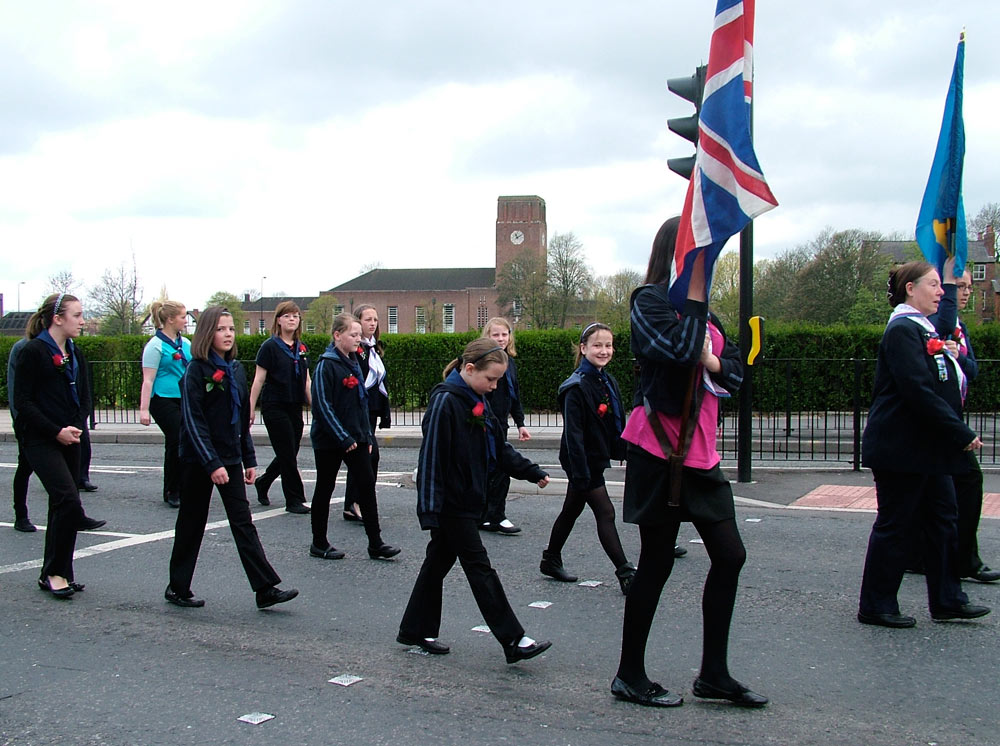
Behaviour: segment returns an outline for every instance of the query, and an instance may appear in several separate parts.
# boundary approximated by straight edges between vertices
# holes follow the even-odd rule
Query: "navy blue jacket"
[[[639,366],[639,379],[636,387],[633,406],[641,406],[645,395],[654,410],[670,415],[680,415],[690,377],[690,372],[700,361],[708,319],[721,332],[725,342],[724,349],[720,357],[721,371],[710,374],[713,381],[731,394],[737,393],[742,382],[743,370],[738,348],[729,341],[719,319],[708,311],[707,303],[687,299],[680,316],[669,300],[666,287],[662,285],[643,285],[636,289],[631,296],[631,350]],[[704,389],[699,385],[696,390],[700,396]]]
[[[505,432],[508,427],[508,415],[512,418],[518,428],[525,427],[525,418],[520,399],[520,392],[515,361],[513,357],[508,356],[508,364],[507,373],[497,381],[497,386],[495,390],[486,394],[486,398]],[[508,380],[508,374],[513,384],[514,391],[512,393]]]
[[[83,429],[91,408],[91,404],[87,364],[78,346],[73,345],[73,359],[78,371],[76,384],[78,403],[73,400],[70,377],[54,365],[50,348],[41,339],[32,339],[21,346],[15,366],[16,385],[13,391],[13,409],[17,411],[16,424],[17,437],[26,445],[37,444],[53,441],[64,427],[70,426]]]
[[[417,491],[418,495],[417,513],[422,530],[437,527],[439,514],[481,520],[485,508],[488,465],[486,434],[484,427],[473,419],[472,409],[476,401],[469,388],[442,382],[432,389],[427,409],[422,421],[423,438],[418,459]],[[535,483],[548,476],[541,468],[520,454],[506,441],[504,429],[486,404],[484,415],[486,426],[491,429],[496,447],[497,469],[513,477]]]
[[[975,439],[975,434],[961,419],[962,403],[955,372],[950,362],[943,360],[944,381],[937,361],[945,355],[929,355],[925,345],[931,334],[907,318],[899,318],[888,325],[879,346],[872,403],[862,441],[862,464],[872,469],[923,474],[936,473],[960,474],[968,471],[970,461],[962,449]]]
[[[379,425],[380,429],[391,428],[391,406],[388,397],[379,390],[378,386],[367,389],[368,399],[368,408],[370,421],[374,424],[376,417],[380,420]],[[357,358],[366,381],[370,370],[370,349],[363,341],[360,346],[364,351],[364,355],[359,354]],[[383,354],[377,353],[384,364],[385,360]]]
[[[209,392],[206,388],[217,368],[215,364],[203,359],[192,359],[186,367],[181,383],[181,420],[179,456],[183,462],[199,464],[209,473],[221,467],[242,464],[244,468],[256,467],[255,451],[250,433],[248,393],[245,371],[239,361],[232,361],[231,366],[240,402],[238,423],[232,424],[231,394],[223,385],[228,387],[229,383],[215,384]]]
[[[616,421],[610,400],[606,402],[607,408],[603,416],[598,411],[601,404],[610,399],[598,375],[578,369],[559,386],[558,395],[563,418],[563,430],[560,443],[559,461],[573,486],[585,487],[592,477],[591,468],[609,468],[611,460],[624,460],[626,448]],[[621,401],[619,386],[615,378],[608,372],[608,379],[615,396]]]
[[[360,446],[370,444],[373,439],[366,401],[363,397],[364,378],[331,344],[320,357],[312,378],[312,411],[313,417],[310,432],[313,449],[335,450],[345,450],[355,443]],[[351,388],[345,382],[353,375],[358,383]],[[352,360],[357,356],[351,352]]]

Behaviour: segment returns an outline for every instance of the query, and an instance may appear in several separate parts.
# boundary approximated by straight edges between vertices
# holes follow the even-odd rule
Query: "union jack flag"
[[[686,298],[694,259],[704,250],[706,289],[710,288],[714,264],[729,237],[740,232],[753,218],[777,206],[777,202],[766,183],[754,152],[750,128],[750,109],[753,77],[752,54],[755,0],[718,0],[707,68],[702,107],[699,114],[699,130],[695,162],[686,196],[677,238],[669,292],[671,300],[677,308],[682,307]]]

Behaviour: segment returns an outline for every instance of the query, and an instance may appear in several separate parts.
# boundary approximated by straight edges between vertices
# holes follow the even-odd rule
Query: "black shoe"
[[[397,555],[401,552],[401,548],[394,547],[384,543],[377,547],[369,547],[367,551],[371,559],[388,559]]]
[[[39,579],[38,582],[40,589],[49,593],[54,597],[60,599],[68,599],[72,597],[75,592],[75,590],[71,584],[64,588],[58,589],[52,588],[49,578]]]
[[[560,552],[552,552],[548,550],[543,550],[543,555],[540,564],[540,572],[545,575],[562,582],[576,582],[579,578],[568,573],[563,566]]]
[[[617,698],[644,706],[657,707],[676,707],[683,704],[683,698],[670,692],[654,681],[643,693],[634,689],[616,675],[611,686],[611,692]]]
[[[205,606],[205,600],[194,598],[193,594],[185,596],[180,595],[176,592],[168,585],[164,593],[165,600],[172,604],[182,607],[191,608],[199,608]]]
[[[263,484],[263,477],[259,477],[253,482],[257,493],[257,498],[260,505],[267,506],[271,504],[268,496],[269,484]]]
[[[489,532],[496,532],[500,530],[497,523],[488,522],[484,522],[478,525],[479,530]]]
[[[95,492],[99,488],[88,480],[83,480],[78,483],[79,490],[87,492]]]
[[[1000,570],[993,570],[984,564],[981,564],[975,571],[964,577],[982,583],[992,583],[1000,580]]]
[[[916,621],[914,617],[899,614],[887,613],[867,613],[860,611],[857,614],[858,621],[864,624],[894,628],[909,628],[916,626]]]
[[[84,516],[79,523],[77,527],[77,531],[83,531],[96,529],[106,525],[106,520],[100,520],[91,518],[87,516]]]
[[[349,522],[361,522],[363,521],[362,517],[355,512],[352,505],[352,509],[348,510],[348,509],[343,510],[343,520]]]
[[[344,559],[345,553],[330,545],[325,549],[319,549],[315,544],[311,544],[309,550],[311,556],[323,559],[332,560]]]
[[[76,592],[83,592],[85,589],[85,585],[81,583],[78,583],[74,581],[70,581],[68,586]]]
[[[293,599],[299,594],[298,589],[282,590],[275,586],[256,592],[256,604],[259,609],[267,608]]]
[[[176,493],[164,493],[164,502],[168,504],[168,506],[175,509],[180,507],[180,496]]]
[[[534,642],[530,645],[522,647],[518,646],[516,642],[509,645],[504,646],[504,650],[507,664],[511,664],[523,660],[530,659],[539,655],[551,647],[551,641],[543,641],[539,642]]]
[[[302,503],[293,503],[286,505],[285,510],[287,512],[297,514],[309,514],[311,509]]]
[[[396,641],[401,644],[409,646],[415,646],[420,648],[430,654],[446,654],[450,652],[450,647],[435,640],[428,640],[423,638],[410,636],[400,632],[397,636]]]
[[[739,682],[735,682],[735,688],[726,690],[719,688],[707,683],[699,677],[694,681],[692,692],[696,697],[710,699],[724,699],[740,706],[753,708],[765,706],[769,701],[767,697],[757,694]]]
[[[969,620],[979,618],[987,615],[991,612],[991,608],[986,606],[970,604],[966,603],[954,609],[933,611],[931,612],[932,620],[937,621],[960,620]]]
[[[501,521],[490,525],[496,528],[489,529],[487,530],[492,530],[504,535],[514,535],[520,533],[522,529],[514,524],[506,518]]]
[[[688,552],[688,550],[676,544],[673,551],[674,558],[680,558],[685,556]]]
[[[26,517],[22,518],[16,518],[13,525],[14,529],[21,532],[37,532],[37,527]]]
[[[619,580],[621,589],[623,595],[627,595],[628,591],[636,572],[636,567],[631,563],[627,562],[615,570],[615,573]]]

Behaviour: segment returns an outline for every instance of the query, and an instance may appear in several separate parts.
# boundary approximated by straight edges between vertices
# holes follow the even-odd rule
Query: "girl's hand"
[[[701,352],[700,363],[711,373],[718,373],[721,369],[721,363],[718,357],[712,353],[712,345],[710,333],[706,329],[702,353]]]
[[[251,409],[249,413],[249,425],[251,426],[255,424],[255,421],[256,413],[254,409]]]
[[[245,469],[244,476],[244,480],[246,484],[253,484],[255,480],[256,472],[256,467],[249,467]]]
[[[65,445],[76,444],[80,443],[80,437],[82,433],[81,429],[72,426],[68,426],[61,429],[56,437],[58,443]]]
[[[545,477],[544,477],[536,483],[539,488],[544,488],[548,485],[549,481],[550,481],[548,476],[547,476]]]
[[[530,432],[523,426],[518,428],[518,437],[519,441],[526,441],[531,439]]]
[[[956,277],[954,272],[955,262],[955,257],[951,256],[944,262],[941,279],[942,284],[956,284]]]
[[[356,449],[358,445],[357,442],[353,442],[350,446],[345,449],[345,452],[349,453]]]
[[[229,476],[227,470],[223,467],[219,467],[211,473],[210,478],[213,484],[222,485],[229,483]]]
[[[151,418],[148,409],[140,409],[140,415],[139,419],[140,423],[144,426],[149,426],[151,422]]]
[[[371,454],[373,450],[373,446],[371,444],[368,446],[368,450],[369,454]]]
[[[983,443],[978,435],[972,442],[963,449],[965,451],[971,451],[980,449],[983,447]]]
[[[948,354],[957,359],[959,355],[959,348],[957,342],[952,339],[949,339],[944,342],[944,347]]]

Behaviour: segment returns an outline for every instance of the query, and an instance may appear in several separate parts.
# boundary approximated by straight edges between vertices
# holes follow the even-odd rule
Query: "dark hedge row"
[[[815,411],[852,409],[856,390],[864,407],[869,403],[875,360],[882,327],[794,325],[773,325],[767,329],[763,357],[758,359],[754,374],[754,409],[758,411]],[[384,335],[391,398],[397,407],[422,407],[432,386],[441,380],[442,370],[476,334]],[[540,411],[555,410],[557,385],[572,371],[574,351],[580,332],[571,330],[521,331],[516,334],[517,360],[522,396],[526,409]],[[98,406],[127,408],[137,406],[142,373],[138,364],[147,336],[83,337],[77,341],[89,361],[135,361],[135,365],[95,366],[95,391],[103,393]],[[1000,360],[1000,325],[986,325],[969,330],[977,357],[981,360],[980,375],[971,388],[967,405],[971,411],[995,411],[1000,409],[1000,366],[993,361]],[[618,332],[615,339],[617,353],[610,366],[628,401],[632,392],[633,369],[626,332]],[[247,362],[252,376],[252,362],[264,336],[250,335],[238,337],[239,358]],[[7,404],[6,373],[8,352],[15,338],[0,338],[0,402]],[[313,365],[329,340],[322,335],[304,335]],[[855,386],[856,368],[860,385]]]

